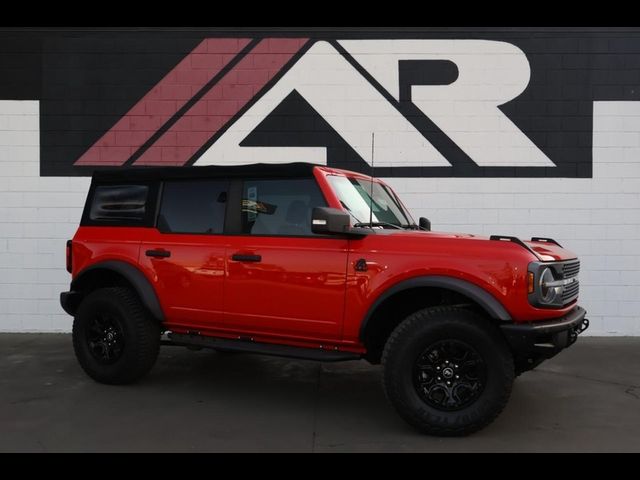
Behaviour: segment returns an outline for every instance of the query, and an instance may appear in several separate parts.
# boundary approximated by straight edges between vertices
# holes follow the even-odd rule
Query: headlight
[[[557,304],[561,299],[563,287],[561,286],[562,282],[557,282],[553,274],[553,272],[550,268],[546,268],[540,272],[539,281],[540,302],[549,305]]]
[[[529,303],[536,308],[549,309],[553,309],[562,308],[576,301],[579,295],[579,282],[578,278],[580,270],[580,264],[578,259],[573,260],[556,262],[536,262],[529,264],[527,279],[527,288]]]

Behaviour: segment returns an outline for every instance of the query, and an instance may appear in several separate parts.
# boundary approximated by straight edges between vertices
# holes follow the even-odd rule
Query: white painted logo
[[[404,60],[449,60],[457,66],[460,75],[451,85],[413,85],[411,94],[412,102],[480,167],[552,167],[556,166],[499,108],[522,94],[528,88],[531,72],[526,55],[517,47],[506,42],[478,40],[349,40],[338,42],[394,99],[399,100],[399,61]],[[312,46],[282,78],[220,137],[197,161],[196,165],[225,164],[311,162],[326,164],[326,149],[321,147],[241,147],[242,142],[293,90],[297,91],[366,162],[371,163],[371,134],[376,133],[375,164],[381,167],[447,167],[452,164],[339,52],[329,42],[319,41]]]

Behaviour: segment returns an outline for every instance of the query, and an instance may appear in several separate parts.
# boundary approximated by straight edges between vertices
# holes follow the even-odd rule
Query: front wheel
[[[425,433],[440,436],[463,436],[476,432],[491,423],[501,413],[509,398],[514,378],[513,358],[500,332],[483,318],[472,312],[454,307],[435,307],[416,312],[403,321],[390,336],[383,353],[383,384],[387,397],[403,419]]]

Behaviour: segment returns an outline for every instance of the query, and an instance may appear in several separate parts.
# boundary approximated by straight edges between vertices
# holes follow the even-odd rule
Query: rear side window
[[[147,201],[149,193],[149,187],[145,185],[103,185],[95,188],[89,214],[89,218],[92,223],[140,223],[144,222],[147,214]]]
[[[227,197],[228,181],[170,181],[164,183],[160,213],[158,217],[158,229],[164,233],[201,234],[219,234],[223,233]]]

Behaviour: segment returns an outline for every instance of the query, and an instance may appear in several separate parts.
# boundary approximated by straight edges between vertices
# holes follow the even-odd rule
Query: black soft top
[[[306,163],[292,163],[288,164],[258,164],[238,166],[212,166],[190,167],[125,167],[94,170],[93,181],[98,183],[120,181],[126,182],[137,181],[153,181],[173,179],[235,178],[282,178],[313,177],[313,168],[319,165]]]

